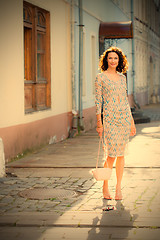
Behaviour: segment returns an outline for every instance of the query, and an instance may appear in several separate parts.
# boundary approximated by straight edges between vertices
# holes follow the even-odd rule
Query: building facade
[[[99,28],[102,23],[112,24],[113,23],[120,23],[123,25],[130,21],[131,30],[134,36],[129,37],[120,35],[118,40],[114,37],[109,38],[109,36],[103,39],[104,49],[111,44],[121,47],[129,60],[130,66],[127,75],[128,93],[131,106],[135,104],[144,105],[150,102],[158,102],[160,94],[160,80],[159,63],[158,61],[160,52],[159,23],[159,1],[143,0],[126,1],[122,0],[31,0],[25,1],[21,0],[0,0],[1,32],[1,62],[0,66],[1,70],[1,81],[0,95],[1,99],[0,110],[1,114],[0,123],[0,136],[4,143],[6,161],[25,151],[47,143],[54,143],[62,140],[68,137],[73,127],[73,116],[79,113],[81,104],[83,126],[85,130],[95,127],[96,122],[94,98],[94,85],[95,77],[98,72],[98,64],[100,52],[100,41]]]
[[[0,95],[1,99],[0,110],[1,114],[0,123],[0,137],[2,138],[4,145],[6,160],[16,156],[18,154],[22,153],[28,149],[32,149],[45,143],[53,143],[64,139],[68,137],[68,133],[71,126],[72,112],[72,103],[71,98],[72,94],[71,83],[71,41],[70,18],[70,5],[66,2],[62,0],[59,1],[55,0],[44,0],[38,1],[36,0],[24,2],[21,0],[11,0],[3,1],[0,1],[0,12],[2,28],[1,39],[1,81]]]
[[[130,104],[133,106],[135,101],[139,105],[141,106],[152,103],[160,103],[160,64],[159,60],[160,56],[160,0],[134,0],[130,1],[120,0],[121,1],[114,0],[114,2],[118,8],[126,14],[133,22],[133,33],[134,37],[133,39],[134,43],[133,52],[134,67],[132,75],[132,82],[130,86],[129,93]],[[132,20],[131,13],[133,11],[133,18]],[[134,96],[134,102],[133,99],[133,94]]]

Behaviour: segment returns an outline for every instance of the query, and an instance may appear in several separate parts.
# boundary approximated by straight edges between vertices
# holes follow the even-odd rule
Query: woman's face
[[[116,68],[117,67],[119,62],[119,58],[118,54],[114,52],[110,52],[109,54],[108,52],[107,60],[108,64],[108,68]]]

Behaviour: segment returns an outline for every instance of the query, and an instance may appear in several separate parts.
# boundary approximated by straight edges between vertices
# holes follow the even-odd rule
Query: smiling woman
[[[117,158],[116,163],[116,174],[117,178],[116,193],[115,200],[122,200],[121,183],[123,174],[124,164],[124,155],[125,149],[129,139],[129,135],[135,135],[136,131],[129,105],[126,90],[126,76],[122,74],[126,72],[128,65],[127,59],[124,54],[118,47],[113,47],[106,50],[101,57],[99,66],[102,72],[97,75],[95,83],[96,93],[96,98],[95,102],[96,106],[97,124],[97,131],[101,137],[104,130],[105,151],[107,152],[108,156],[105,162],[104,167],[112,168],[115,159]],[[111,197],[108,188],[108,180],[105,180],[103,187],[103,195],[105,199],[111,199]],[[102,104],[103,106],[103,124],[102,126],[101,114]]]

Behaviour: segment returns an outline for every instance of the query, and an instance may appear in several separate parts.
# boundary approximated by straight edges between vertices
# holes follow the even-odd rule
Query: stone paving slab
[[[90,228],[80,228],[82,227],[74,228],[69,228],[63,227],[65,228],[53,227],[48,228],[46,227],[40,227],[42,228],[32,227],[2,227],[4,228],[0,228],[1,238],[1,239],[6,240],[29,240],[27,239],[34,240],[56,240],[65,239],[72,240],[70,239],[76,240],[74,239],[83,240],[94,240],[121,239],[126,240],[124,239],[139,240],[143,239],[150,240],[159,240],[160,233],[160,229],[140,228],[105,228],[100,228],[96,227]]]
[[[159,160],[160,152],[160,121],[137,125],[137,133],[136,137],[131,138],[128,147],[128,154],[126,157],[126,161],[122,185],[123,201],[114,201],[115,192],[116,178],[115,167],[113,170],[112,176],[109,182],[110,191],[113,199],[109,201],[102,199],[102,182],[96,182],[89,172],[95,165],[96,157],[97,153],[98,137],[95,129],[73,139],[68,139],[60,143],[47,146],[28,156],[21,160],[11,163],[7,170],[11,174],[4,178],[0,178],[0,239],[6,240],[23,239],[33,239],[35,240],[46,239],[66,239],[139,239],[160,240],[160,164]],[[20,197],[19,193],[26,189],[33,189],[38,188],[64,189],[76,192],[76,196],[72,198],[59,199],[54,197],[47,200],[32,200]],[[102,211],[109,206],[115,207],[113,211]],[[103,167],[103,160],[99,163]],[[20,163],[22,168],[18,167]],[[101,159],[103,157],[101,152]]]
[[[120,214],[116,214],[112,211],[108,212],[99,213],[91,212],[67,212],[60,216],[58,213],[51,213],[53,214],[47,213],[30,213],[17,214],[7,214],[0,217],[0,226],[6,226],[29,227],[40,227],[44,226],[49,227],[80,227],[84,228],[89,227],[116,227],[114,228],[120,227],[141,228],[160,229],[160,217],[154,218],[156,217],[151,217],[147,216],[146,218],[142,217],[137,214],[131,218],[131,214],[124,216]]]
[[[53,168],[94,168],[96,164],[99,138],[97,134],[95,129],[93,130],[82,134],[72,139],[68,139],[64,141],[55,144],[49,145],[21,159],[14,162],[8,164],[9,168],[44,168],[52,168],[52,172],[56,171]],[[160,167],[160,163],[159,159],[160,153],[160,148],[156,148],[160,143],[160,122],[160,121],[136,125],[137,133],[135,137],[131,137],[128,146],[126,153],[126,160],[125,167]],[[99,165],[103,167],[103,161],[99,161]],[[154,154],[154,166],[151,160]],[[101,150],[100,159],[104,158]]]
[[[37,177],[73,177],[86,178],[90,178],[91,176],[90,172],[91,168],[8,168],[7,171],[8,173],[12,173],[16,175],[15,176],[22,178]]]

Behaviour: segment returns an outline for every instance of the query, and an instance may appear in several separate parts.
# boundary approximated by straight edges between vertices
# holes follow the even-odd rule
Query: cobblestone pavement
[[[110,191],[113,199],[107,201],[102,198],[102,182],[96,182],[89,172],[95,164],[96,158],[98,139],[95,130],[73,139],[69,139],[63,142],[40,150],[10,165],[7,177],[0,179],[0,240],[52,240],[67,239],[90,240],[119,239],[160,240],[160,165],[159,161],[160,151],[160,121],[137,125],[137,135],[130,140],[129,151],[131,154],[127,155],[122,185],[123,201],[114,201],[116,178],[116,172],[114,167],[109,183]],[[46,189],[55,190],[55,192],[68,190],[70,192],[62,197],[57,195],[46,199],[31,199],[20,196],[21,193],[28,189]],[[109,208],[115,208],[111,211],[105,211]]]
[[[114,200],[107,201],[102,198],[102,182],[97,182],[92,178],[26,178],[7,178],[1,179],[0,188],[1,193],[0,198],[1,213],[0,222],[0,226],[8,226],[11,232],[14,230],[18,234],[12,239],[22,239],[17,236],[23,236],[27,228],[31,227],[34,228],[34,234],[28,233],[31,237],[23,239],[111,239],[159,239],[160,229],[160,192],[159,188],[160,184],[160,169],[125,169],[123,184],[123,201],[114,201],[115,187],[115,170],[113,170],[112,177],[110,181],[110,190]],[[77,196],[71,197],[69,196],[63,199],[55,198],[47,200],[31,200],[20,197],[19,193],[25,189],[38,187],[42,188],[63,189],[75,191]],[[2,236],[7,237],[8,228],[1,227],[0,229]],[[103,211],[103,208],[114,207],[114,211]],[[58,238],[52,238],[50,234],[59,234]],[[73,238],[71,237],[72,227],[74,232]],[[75,235],[82,232],[82,235],[75,237]],[[61,231],[58,227],[63,227]],[[119,238],[117,231],[120,232]],[[35,237],[37,233],[39,237]],[[7,238],[1,238],[5,240]]]
[[[35,212],[55,212],[61,215],[66,211],[75,211],[102,212],[102,208],[107,205],[107,201],[102,198],[102,182],[96,182],[92,177],[88,178],[73,178],[69,177],[59,178],[52,177],[38,178],[12,178],[0,178],[0,214],[10,213]],[[160,174],[160,169],[125,169],[123,181],[123,195],[124,199],[121,201],[122,209],[125,204],[125,209],[129,209],[135,213],[141,211],[149,214],[149,216],[154,215],[158,209],[160,210],[159,192]],[[47,200],[32,200],[28,198],[24,198],[19,195],[23,190],[30,189],[38,189],[36,188],[53,189],[57,190],[61,189],[73,191],[77,194],[71,197],[66,195],[62,198],[57,196],[57,198],[51,198]],[[113,170],[112,177],[110,181],[110,190],[113,196],[113,200],[108,202],[116,208],[117,203],[114,199],[115,187],[115,170]]]
[[[160,169],[125,169],[123,184],[123,201],[114,201],[115,187],[115,170],[113,170],[112,177],[110,181],[110,190],[114,200],[107,201],[102,198],[102,182],[96,182],[92,177],[88,178],[56,178],[52,177],[40,178],[3,178],[0,182],[0,205],[1,209],[0,226],[1,237],[4,236],[3,240],[10,239],[57,239],[151,239],[159,239],[160,233]],[[31,200],[20,197],[19,194],[23,190],[32,188],[50,188],[71,190],[76,192],[76,196],[72,197],[58,198],[52,198],[48,200]],[[103,211],[103,208],[114,207],[114,211]],[[9,237],[8,234],[13,232],[13,235]]]

